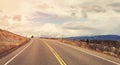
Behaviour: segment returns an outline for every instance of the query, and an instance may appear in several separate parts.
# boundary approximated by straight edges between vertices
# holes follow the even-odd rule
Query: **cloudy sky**
[[[120,35],[120,28],[119,30],[120,22],[120,1],[118,0],[0,0],[0,28],[3,29],[19,34],[24,36],[28,36],[32,35],[44,37],[58,37],[65,36],[63,37],[78,36],[85,36],[90,35],[88,36],[99,35],[104,35],[109,34],[116,35]]]

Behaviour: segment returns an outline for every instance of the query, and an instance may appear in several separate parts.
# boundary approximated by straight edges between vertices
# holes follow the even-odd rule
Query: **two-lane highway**
[[[45,39],[41,39],[35,38],[36,39],[32,39],[31,42],[30,42],[18,49],[13,52],[5,57],[1,59],[0,60],[0,65],[120,65],[120,59],[119,59],[105,55],[94,52],[91,53],[91,51],[86,50],[69,45],[61,43],[57,41]]]

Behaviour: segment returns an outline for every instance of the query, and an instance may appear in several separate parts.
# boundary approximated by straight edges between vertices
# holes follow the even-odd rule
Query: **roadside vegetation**
[[[63,40],[59,39],[60,41],[65,43],[73,45],[78,46],[82,48],[84,48],[96,51],[102,53],[110,55],[115,57],[120,58],[120,41],[104,40],[87,40],[89,39],[85,40],[64,40],[66,39]]]

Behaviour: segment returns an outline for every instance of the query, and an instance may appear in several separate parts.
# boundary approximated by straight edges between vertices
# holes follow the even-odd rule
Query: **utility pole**
[[[60,40],[61,38],[61,42],[63,42],[63,36],[62,34]]]
[[[61,40],[62,38],[62,43],[63,41],[63,34]]]

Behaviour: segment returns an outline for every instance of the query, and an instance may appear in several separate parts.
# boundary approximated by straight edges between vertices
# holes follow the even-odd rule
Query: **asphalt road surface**
[[[58,41],[46,39],[41,39],[35,38],[30,41],[30,42],[23,46],[19,48],[13,52],[4,57],[0,59],[0,65],[120,65],[120,59],[116,58],[103,54],[93,51],[92,51],[85,49],[74,46],[68,44],[62,43]]]

